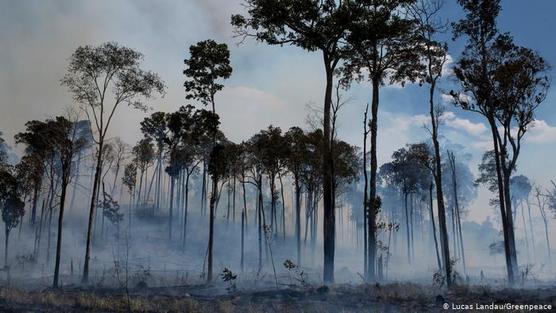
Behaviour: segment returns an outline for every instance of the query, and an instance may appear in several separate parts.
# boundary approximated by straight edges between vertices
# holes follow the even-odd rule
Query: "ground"
[[[238,312],[308,312],[447,312],[443,307],[447,302],[449,306],[467,304],[502,304],[506,303],[519,304],[537,304],[550,305],[556,309],[556,287],[542,287],[523,289],[512,289],[481,286],[458,286],[449,291],[432,286],[408,283],[394,283],[382,285],[367,285],[295,286],[252,290],[248,288],[230,288],[230,284],[217,283],[213,285],[196,285],[152,288],[142,284],[127,289],[123,288],[74,287],[68,286],[58,290],[50,289],[27,291],[15,288],[0,288],[0,312],[204,312],[220,312],[225,313]],[[527,309],[521,311],[528,312],[539,311]],[[455,310],[461,312],[466,310]]]

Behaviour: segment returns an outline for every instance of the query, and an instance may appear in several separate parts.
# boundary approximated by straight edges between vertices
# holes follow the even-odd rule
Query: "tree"
[[[145,137],[149,139],[156,144],[157,152],[157,160],[156,171],[157,175],[155,203],[156,210],[160,210],[160,197],[162,181],[161,178],[163,163],[163,155],[167,138],[167,114],[163,112],[156,112],[147,117],[140,123],[141,127],[141,130]]]
[[[447,59],[447,45],[437,40],[438,33],[443,32],[446,28],[447,24],[438,17],[443,5],[443,0],[420,0],[410,6],[408,11],[417,24],[417,32],[419,44],[418,52],[423,66],[418,78],[421,84],[427,84],[429,89],[428,92],[429,112],[431,123],[429,130],[432,139],[434,155],[433,162],[430,167],[435,184],[437,206],[439,217],[439,226],[442,255],[444,262],[448,286],[452,283],[451,278],[451,266],[447,231],[446,218],[442,177],[442,166],[441,151],[438,136],[440,121],[440,117],[443,113],[443,109],[435,103],[435,94],[438,82],[443,73],[443,68]]]
[[[286,161],[286,165],[294,180],[295,204],[295,231],[296,241],[297,261],[297,265],[301,267],[301,189],[301,177],[304,166],[304,164],[307,154],[306,140],[304,131],[298,127],[292,127],[284,135],[288,148],[289,153],[287,154]]]
[[[278,197],[276,189],[276,178],[284,168],[286,156],[288,155],[288,147],[282,134],[280,128],[270,125],[267,130],[262,130],[255,136],[256,140],[256,145],[260,148],[257,149],[258,157],[261,163],[264,172],[268,178],[269,188],[271,197],[270,218],[270,226],[276,234],[278,228],[277,221],[277,214],[276,201]]]
[[[226,44],[220,44],[210,40],[201,41],[194,45],[190,46],[190,58],[183,60],[187,68],[182,73],[191,79],[183,83],[186,90],[186,99],[194,99],[199,101],[205,106],[210,104],[212,107],[212,113],[216,113],[215,108],[215,95],[218,91],[222,90],[224,86],[217,81],[220,79],[228,79],[232,73],[232,68],[230,64],[230,53]]]
[[[509,282],[513,284],[517,275],[517,260],[511,204],[510,185],[511,174],[515,169],[523,137],[534,119],[534,112],[544,100],[550,83],[547,74],[549,67],[541,56],[532,50],[515,45],[511,36],[507,33],[499,33],[496,20],[500,10],[500,0],[460,0],[459,2],[466,12],[466,17],[453,25],[455,37],[465,36],[467,40],[463,54],[456,63],[454,72],[461,86],[460,91],[451,91],[455,104],[465,110],[475,112],[485,117],[491,130],[500,212],[503,228],[507,270]]]
[[[18,181],[13,172],[13,167],[5,165],[0,166],[0,202],[2,213],[2,219],[5,224],[5,245],[4,264],[7,269],[8,267],[8,252],[10,231],[18,225],[21,220],[21,218],[24,214],[24,202],[20,199]]]
[[[37,204],[40,194],[43,177],[44,172],[43,161],[40,156],[36,153],[31,153],[23,156],[20,161],[16,166],[16,170],[20,179],[24,185],[28,186],[32,192],[31,217],[31,225],[35,226]]]
[[[535,196],[537,200],[537,204],[543,220],[545,232],[545,237],[547,248],[547,255],[550,266],[552,266],[551,254],[551,250],[548,232],[548,219],[546,209],[546,205],[548,201],[549,207],[552,211],[556,211],[556,191],[556,187],[553,182],[554,190],[547,195],[549,196],[544,196],[542,193],[541,188],[537,186],[535,189]]]
[[[421,191],[428,189],[431,181],[432,157],[428,146],[422,142],[418,144],[409,144],[405,147],[397,150],[392,154],[392,161],[381,166],[380,175],[385,182],[396,187],[403,196],[405,213],[406,227],[406,241],[408,262],[411,264],[414,254],[412,242],[413,242],[413,205],[411,200],[411,211],[409,210],[408,203],[409,197]]]
[[[248,10],[248,17],[240,15],[232,15],[231,22],[236,30],[236,34],[244,39],[248,37],[273,45],[281,45],[288,44],[299,47],[308,51],[319,51],[322,55],[326,77],[326,84],[324,98],[324,118],[323,123],[324,145],[322,151],[323,161],[322,165],[324,198],[324,219],[323,223],[324,243],[324,258],[323,277],[325,282],[334,282],[335,221],[335,214],[333,206],[332,175],[333,171],[331,121],[332,96],[334,71],[344,56],[343,52],[344,40],[347,34],[351,17],[350,2],[323,1],[304,0],[300,1],[284,0],[246,0],[245,3]]]
[[[70,182],[73,165],[74,157],[84,145],[84,139],[76,137],[76,133],[75,122],[69,120],[63,117],[57,117],[56,119],[48,122],[50,130],[45,140],[50,141],[57,153],[61,171],[61,190],[59,210],[56,256],[53,283],[54,288],[58,287],[59,274],[61,254],[61,250],[63,231],[63,223],[67,189]]]
[[[527,251],[528,259],[530,263],[530,256],[535,256],[534,246],[535,248],[534,232],[529,201],[529,197],[532,190],[532,186],[527,176],[521,175],[517,175],[510,178],[510,189],[512,197],[512,202],[514,221],[514,223],[519,209],[521,209],[521,213]],[[528,209],[529,225],[528,225],[525,218],[525,212],[524,201]],[[529,231],[526,230],[529,226]],[[531,244],[528,242],[531,241]]]
[[[128,233],[131,233],[131,220],[133,204],[135,199],[135,191],[137,179],[137,163],[133,161],[126,165],[124,169],[124,173],[121,179],[123,184],[127,189],[130,196],[129,208],[128,221]]]
[[[208,171],[211,176],[212,182],[212,192],[210,200],[209,225],[208,261],[207,278],[207,282],[212,281],[213,273],[213,254],[214,232],[214,226],[215,204],[219,192],[218,183],[220,179],[223,179],[229,170],[229,163],[227,159],[227,152],[229,148],[228,145],[218,143],[212,149],[209,161]]]
[[[164,84],[155,73],[142,70],[139,65],[143,57],[140,53],[112,42],[108,42],[95,47],[88,45],[79,47],[72,55],[66,73],[61,82],[73,95],[74,100],[83,107],[96,132],[94,140],[98,147],[97,151],[95,173],[93,183],[88,223],[87,240],[82,279],[84,283],[88,283],[89,269],[96,201],[97,197],[102,165],[102,153],[109,127],[117,109],[123,104],[139,109],[146,109],[145,105],[140,101],[141,98],[149,99],[156,93],[160,94],[164,93]],[[107,98],[113,97],[112,102]]]
[[[369,202],[367,218],[368,228],[368,234],[367,281],[376,280],[376,235],[377,229],[376,223],[377,215],[380,209],[380,200],[377,194],[377,177],[378,165],[377,161],[378,113],[381,86],[388,82],[392,84],[415,80],[420,72],[421,66],[419,59],[417,37],[414,30],[416,26],[415,21],[406,15],[408,5],[412,4],[415,0],[400,0],[392,1],[381,0],[379,1],[359,1],[354,9],[354,17],[351,21],[350,32],[348,37],[350,56],[343,70],[345,74],[345,81],[348,85],[354,75],[358,81],[367,78],[371,81],[372,91],[370,123],[370,167],[369,190]]]
[[[141,195],[143,182],[143,178],[148,168],[152,165],[154,158],[155,154],[152,142],[149,138],[144,138],[139,141],[132,149],[133,160],[140,172],[139,187],[137,198],[137,205],[141,205]],[[145,180],[146,182],[146,176]]]

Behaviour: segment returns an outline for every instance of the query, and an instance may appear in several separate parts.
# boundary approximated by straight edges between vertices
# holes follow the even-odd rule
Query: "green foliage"
[[[232,68],[230,64],[230,53],[226,44],[222,43],[217,43],[213,40],[206,40],[190,46],[190,58],[184,61],[187,68],[182,72],[189,78],[184,84],[187,93],[186,98],[198,100],[205,105],[212,105],[214,110],[214,95],[223,88],[222,84],[218,83],[218,79],[226,79],[230,77],[232,73]]]
[[[24,202],[20,200],[19,187],[19,181],[15,175],[13,167],[9,166],[2,166],[0,169],[0,207],[2,211],[2,220],[4,221],[6,230],[8,232],[19,224],[24,213]]]
[[[130,162],[130,163],[126,165],[124,169],[124,173],[122,179],[122,183],[128,188],[128,192],[131,194],[136,185],[137,169],[137,164],[134,162]]]
[[[137,108],[145,110],[147,106],[139,101],[138,97],[150,98],[155,93],[164,94],[164,85],[156,73],[140,69],[140,63],[143,57],[141,53],[129,48],[121,46],[114,42],[108,42],[97,46],[86,45],[78,48],[72,55],[65,75],[61,81],[62,84],[67,86],[69,90],[73,95],[75,101],[95,109],[103,106],[105,99],[109,94],[113,94],[115,106],[122,102]],[[93,112],[97,128],[103,132],[108,125],[100,125],[100,116]]]
[[[380,176],[384,182],[395,186],[405,195],[428,189],[428,187],[432,179],[430,168],[432,161],[432,156],[430,150],[426,144],[421,143],[419,144],[408,144],[406,148],[402,148],[394,152],[392,156],[392,161],[381,166],[380,171]]]
[[[347,27],[351,19],[350,1],[336,2],[338,1],[288,0],[246,0],[245,5],[248,11],[248,16],[232,15],[231,22],[234,27],[237,35],[244,38],[253,37],[257,40],[273,45],[291,44],[309,51],[321,50],[330,56],[332,62],[337,58],[334,54],[340,51],[341,41],[347,33]]]
[[[145,138],[139,141],[132,149],[132,154],[134,157],[133,161],[137,164],[138,169],[143,172],[152,165],[155,155],[153,145],[151,139]]]
[[[343,83],[348,85],[353,78],[360,80],[367,78],[378,81],[380,85],[384,83],[386,78],[389,83],[399,83],[403,84],[407,81],[413,81],[419,77],[424,70],[423,64],[420,60],[420,40],[417,21],[412,18],[411,14],[406,14],[415,0],[381,0],[377,1],[357,1],[350,8],[352,15],[347,38],[349,55],[342,71],[344,75]]]

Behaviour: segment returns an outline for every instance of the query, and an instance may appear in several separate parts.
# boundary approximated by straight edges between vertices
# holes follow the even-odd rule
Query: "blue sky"
[[[222,115],[222,127],[231,140],[240,141],[271,124],[287,129],[294,125],[306,126],[307,104],[321,105],[324,86],[323,69],[320,55],[303,51],[295,47],[273,47],[249,41],[237,46],[238,38],[233,38],[229,15],[243,11],[239,0],[194,0],[178,1],[162,0],[70,1],[38,0],[14,1],[2,0],[0,6],[0,128],[11,145],[14,133],[22,130],[25,120],[41,119],[63,113],[64,108],[73,105],[69,94],[59,83],[70,55],[80,45],[115,41],[145,53],[144,67],[159,73],[168,86],[167,96],[149,103],[158,110],[171,111],[186,103],[183,86],[183,60],[191,44],[209,38],[228,43],[231,51],[234,73],[217,99],[217,111]],[[422,126],[427,120],[426,90],[417,86],[387,87],[382,89],[380,115],[379,162],[386,162],[394,150],[409,142],[426,140],[427,133]],[[551,64],[556,65],[556,42],[552,40],[556,25],[553,14],[556,10],[556,2],[548,0],[521,1],[507,0],[502,2],[503,10],[500,17],[500,30],[512,32],[517,43],[537,50]],[[538,114],[538,127],[532,129],[519,162],[519,172],[546,186],[556,175],[550,156],[555,154],[556,132],[556,96],[553,88]],[[446,140],[462,144],[472,156],[471,167],[475,172],[477,160],[488,145],[488,134],[480,116],[458,110],[447,104],[450,115],[442,130]],[[344,97],[352,99],[340,113],[339,136],[353,144],[361,145],[362,116],[365,104],[370,101],[370,89],[367,83],[351,89]],[[111,133],[132,144],[140,137],[138,122],[144,117],[142,113],[122,107]],[[488,193],[483,189],[473,207],[469,218],[480,221],[493,212],[487,208]],[[446,1],[443,17],[454,20],[462,15],[456,1]],[[450,47],[450,55],[456,60],[461,51],[462,43],[450,41],[451,35],[446,34]],[[449,89],[448,83],[439,87]]]

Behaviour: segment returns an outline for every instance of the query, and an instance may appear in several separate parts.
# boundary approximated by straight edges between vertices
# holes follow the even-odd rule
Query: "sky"
[[[158,73],[168,86],[165,97],[147,102],[156,110],[170,112],[187,103],[183,86],[185,78],[182,73],[189,46],[209,38],[229,44],[234,72],[216,99],[216,109],[220,116],[225,134],[234,141],[244,140],[271,124],[285,130],[292,126],[306,126],[307,107],[322,105],[324,89],[324,71],[321,56],[295,47],[273,47],[247,40],[240,45],[229,22],[231,14],[245,12],[240,0],[161,0],[157,1],[139,0],[92,1],[78,0],[32,0],[18,1],[0,0],[0,128],[8,144],[13,145],[13,134],[23,130],[25,121],[62,115],[66,107],[75,106],[67,89],[59,84],[72,52],[81,45],[97,45],[107,41],[114,41],[144,53],[144,68]],[[379,117],[379,163],[388,162],[392,152],[408,143],[426,140],[428,134],[423,126],[428,120],[425,88],[414,86],[388,86],[382,89]],[[551,40],[556,24],[553,13],[556,9],[556,2],[549,0],[517,1],[502,1],[503,10],[499,22],[501,31],[510,31],[518,44],[537,50],[551,64],[556,64],[556,42]],[[556,154],[556,95],[553,88],[538,112],[536,126],[527,134],[517,171],[546,187],[556,174],[551,156]],[[483,119],[475,114],[459,110],[445,102],[447,111],[441,131],[446,142],[463,146],[463,151],[470,156],[470,168],[476,173],[477,163],[484,151],[490,147],[488,130]],[[368,82],[352,87],[344,96],[349,101],[339,114],[339,138],[356,145],[362,146],[362,117],[371,92]],[[139,123],[146,114],[123,106],[117,116],[109,135],[121,137],[128,144],[133,144],[140,138]],[[472,204],[468,219],[481,221],[494,212],[488,205],[489,192],[481,189],[478,199]],[[455,1],[446,1],[443,16],[453,22],[463,14]],[[445,34],[452,60],[457,60],[462,48],[462,42],[451,40],[450,34]],[[446,77],[440,86],[440,90],[449,90],[451,77]],[[444,101],[439,92],[438,101]]]

